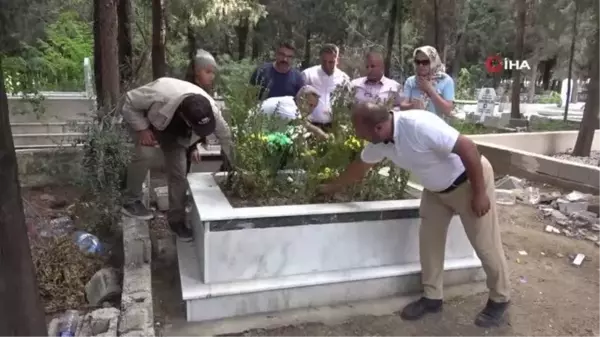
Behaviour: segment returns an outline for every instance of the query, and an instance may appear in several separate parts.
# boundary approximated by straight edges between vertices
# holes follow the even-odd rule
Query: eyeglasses
[[[430,64],[430,60],[421,60],[415,59],[414,62],[417,65],[423,65],[425,66]]]

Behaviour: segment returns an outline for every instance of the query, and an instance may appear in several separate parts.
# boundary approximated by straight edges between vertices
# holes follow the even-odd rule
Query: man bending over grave
[[[273,115],[277,116],[286,122],[302,118],[305,120],[302,124],[310,133],[322,140],[327,139],[332,135],[326,133],[318,127],[312,124],[304,118],[312,113],[312,112],[318,104],[319,96],[317,89],[309,85],[306,85],[300,89],[296,97],[292,96],[273,97],[267,99],[260,103],[259,111],[264,114],[272,116]]]
[[[396,165],[416,175],[423,186],[420,209],[421,222],[419,235],[420,257],[424,295],[421,299],[409,304],[402,310],[401,317],[408,320],[416,320],[429,313],[442,311],[444,263],[447,230],[454,213],[459,215],[468,238],[483,265],[489,290],[489,299],[485,307],[476,317],[475,324],[484,327],[498,325],[508,307],[510,286],[507,266],[502,244],[495,202],[494,172],[488,160],[479,153],[473,141],[462,135],[436,115],[422,110],[390,111],[384,107],[370,103],[361,103],[352,108],[352,121],[357,137],[368,141],[359,158],[353,163],[334,181],[320,188],[323,193],[334,193],[344,187],[361,180],[374,165],[387,158]]]
[[[132,132],[135,145],[134,155],[128,169],[125,196],[126,200],[122,210],[126,215],[145,220],[153,219],[153,213],[141,203],[142,186],[155,153],[153,147],[159,146],[163,153],[168,178],[169,210],[167,216],[169,224],[174,233],[182,239],[188,240],[192,239],[192,231],[185,224],[185,205],[187,184],[186,179],[186,150],[199,139],[213,133],[217,137],[226,156],[231,159],[231,133],[214,100],[203,89],[189,82],[167,77],[163,77],[141,87],[128,91],[121,105],[121,111],[125,122]]]

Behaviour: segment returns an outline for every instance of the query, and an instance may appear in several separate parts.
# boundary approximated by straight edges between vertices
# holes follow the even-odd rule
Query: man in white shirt
[[[300,89],[296,97],[292,96],[272,97],[267,99],[260,103],[259,112],[271,116],[277,116],[286,124],[293,120],[306,116],[306,114],[312,112],[318,103],[319,95],[316,89],[313,87],[306,85]],[[323,140],[327,139],[331,136],[324,131],[308,122],[304,122],[303,124],[310,133]]]
[[[355,79],[351,82],[352,86],[355,90],[355,100],[359,103],[369,102],[382,104],[393,107],[400,107],[401,100],[400,96],[401,86],[398,82],[389,78],[384,75],[384,58],[379,52],[370,52],[366,55],[365,64],[368,75]]]
[[[476,317],[475,324],[484,327],[496,326],[500,323],[509,303],[509,285],[507,265],[502,245],[495,202],[494,172],[488,160],[480,155],[475,144],[446,123],[439,116],[420,110],[390,111],[382,106],[369,103],[359,103],[353,108],[352,119],[357,136],[370,142],[365,147],[359,159],[352,163],[338,179],[320,188],[323,193],[334,193],[344,187],[362,179],[372,166],[387,158],[395,164],[417,176],[424,188],[421,199],[420,256],[424,294],[422,298],[408,305],[402,310],[401,317],[408,320],[415,320],[431,312],[439,312],[442,308],[443,284],[442,280],[447,229],[453,215],[458,213],[468,237],[483,265],[489,290],[489,299],[485,307]]]
[[[310,115],[309,120],[315,125],[324,129],[330,129],[333,118],[331,109],[332,105],[332,94],[338,86],[345,86],[349,88],[350,84],[350,80],[349,76],[337,67],[339,56],[339,48],[332,44],[325,44],[320,51],[320,56],[321,64],[305,69],[302,74],[306,85],[310,85],[318,90],[320,96],[318,105]]]

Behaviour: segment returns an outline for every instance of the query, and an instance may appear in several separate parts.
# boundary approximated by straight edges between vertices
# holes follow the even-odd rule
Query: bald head
[[[365,63],[367,71],[367,80],[372,81],[378,82],[383,77],[384,73],[384,59],[381,53],[377,52],[369,52],[366,56]]]
[[[388,109],[384,106],[368,102],[369,103],[359,103],[352,107],[352,121],[355,131],[357,137],[368,141],[372,143],[379,143],[392,138],[393,130],[393,121],[392,116]]]
[[[389,111],[385,106],[369,102],[364,103],[358,103],[354,106],[352,110],[352,120],[358,123],[371,127],[373,127],[381,123],[386,121],[392,117]]]

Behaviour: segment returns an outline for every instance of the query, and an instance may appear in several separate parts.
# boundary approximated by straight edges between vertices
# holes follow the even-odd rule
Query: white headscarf
[[[444,75],[445,75],[445,67],[441,60],[437,51],[434,47],[430,46],[422,46],[415,49],[413,53],[413,58],[415,58],[418,52],[422,52],[424,54],[429,58],[430,62],[430,74],[432,80],[438,79]],[[415,65],[415,73],[416,71],[416,63]]]

